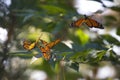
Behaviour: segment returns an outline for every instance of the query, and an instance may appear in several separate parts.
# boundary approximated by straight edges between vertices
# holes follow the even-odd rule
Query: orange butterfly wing
[[[105,28],[101,25],[103,24],[101,24],[95,20],[86,16],[87,15],[84,15],[85,19],[85,22],[88,27],[92,28],[93,27],[103,29]]]
[[[61,39],[58,39],[52,42],[47,44],[48,47],[51,48],[55,46],[55,45],[61,41]]]
[[[46,60],[49,60],[51,56],[50,54],[50,50],[47,46],[48,43],[46,41],[42,40],[39,41],[41,41],[41,45],[39,47],[43,55]]]
[[[35,42],[32,43],[26,40],[24,42],[23,40],[23,45],[24,49],[29,50],[33,50],[31,49],[35,48],[36,44]]]
[[[103,29],[105,28],[101,25],[103,24],[98,23],[97,21],[90,18],[87,18],[85,22],[88,27],[92,28],[93,27]]]
[[[46,60],[49,60],[51,56],[50,52],[50,48],[46,47],[47,46],[43,47],[39,46],[40,49],[43,55]]]
[[[73,27],[78,27],[82,25],[83,22],[84,24],[85,20],[84,18],[80,18],[82,19],[78,19],[78,20],[73,22],[71,25]]]

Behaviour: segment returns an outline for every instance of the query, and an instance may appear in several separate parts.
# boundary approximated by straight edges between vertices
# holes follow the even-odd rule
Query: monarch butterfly
[[[36,42],[31,43],[30,41],[25,40],[23,41],[23,45],[24,49],[29,50],[33,50],[31,49],[35,48],[36,44],[38,43],[39,39],[37,39]]]
[[[103,24],[101,24],[95,20],[86,16],[86,15],[83,16],[86,18],[81,18],[76,21],[75,21],[70,25],[73,27],[78,27],[82,25],[84,22],[88,27],[93,28],[91,27],[103,29],[105,28],[101,25]]]
[[[58,39],[50,43],[46,43],[48,42],[41,40],[39,41],[43,44],[42,45],[38,45],[38,46],[42,53],[44,58],[47,60],[49,60],[51,57],[51,53],[50,49],[55,46],[55,45],[61,41],[62,40]]]

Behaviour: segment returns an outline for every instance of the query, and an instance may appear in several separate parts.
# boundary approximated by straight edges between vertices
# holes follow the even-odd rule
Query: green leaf
[[[104,50],[101,51],[96,53],[97,54],[97,58],[99,61],[102,60],[103,57],[106,53],[106,51],[102,51]]]
[[[33,54],[30,54],[33,52],[26,52],[22,51],[24,52],[21,51],[19,52],[12,52],[11,51],[10,56],[14,57],[18,57],[26,59],[32,58]]]
[[[79,63],[75,62],[73,62],[72,64],[71,62],[70,68],[75,69],[73,70],[79,71]]]
[[[117,28],[117,35],[119,35],[120,37],[120,28]]]
[[[54,14],[67,13],[65,12],[67,11],[62,8],[52,5],[40,5],[42,9],[43,8],[48,14]]]
[[[79,39],[81,42],[81,44],[86,44],[88,42],[89,38],[90,37],[86,34],[80,29],[78,29],[75,33],[75,34]]]
[[[87,62],[91,64],[91,63],[94,64],[92,63],[97,63],[101,61],[105,55],[106,53],[106,51],[102,50],[96,50],[94,51],[90,54],[87,56],[87,60],[88,58]]]
[[[62,53],[67,52],[71,52],[73,50],[71,49],[63,43],[58,43],[57,45],[52,48],[56,50],[56,51],[60,51]]]
[[[73,55],[71,55],[70,59],[76,62],[85,62],[86,60],[86,58],[91,51],[92,50],[84,50],[84,51],[73,53]]]
[[[120,12],[120,7],[116,6],[112,7],[111,8],[111,9],[116,11]]]
[[[105,21],[106,19],[105,25],[108,26],[114,25],[116,23],[117,19],[115,16],[107,15],[109,16],[105,16]]]
[[[106,40],[111,44],[115,44],[119,42],[119,41],[110,35],[102,35],[102,38]]]

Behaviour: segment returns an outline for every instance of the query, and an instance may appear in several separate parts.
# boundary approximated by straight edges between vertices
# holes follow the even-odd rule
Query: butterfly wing
[[[35,42],[32,43],[26,40],[24,42],[23,40],[23,45],[24,49],[29,50],[33,50],[31,49],[35,48],[36,44]]]
[[[72,27],[78,27],[82,25],[83,22],[84,24],[85,20],[84,18],[80,18],[82,19],[77,19],[79,20],[75,21],[72,23],[71,24]]]
[[[39,46],[40,49],[42,53],[44,58],[47,60],[49,60],[51,56],[50,52],[50,48],[46,47],[48,46],[43,47]]]
[[[58,39],[52,42],[47,44],[48,47],[51,48],[55,46],[55,45],[61,41],[61,39]]]
[[[92,28],[93,27],[103,29],[105,28],[101,25],[103,24],[101,24],[95,20],[90,18],[86,18],[85,22],[88,27]]]
[[[40,44],[38,46],[40,50],[42,53],[43,57],[47,60],[49,60],[51,56],[50,52],[50,48],[46,45],[49,44],[45,41],[40,39]]]

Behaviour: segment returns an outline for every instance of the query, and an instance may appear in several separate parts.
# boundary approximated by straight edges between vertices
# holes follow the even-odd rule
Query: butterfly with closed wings
[[[23,41],[23,45],[24,49],[29,50],[33,50],[31,49],[35,48],[36,44],[38,43],[39,39],[38,39],[34,42],[33,43],[27,40],[25,40]]]

